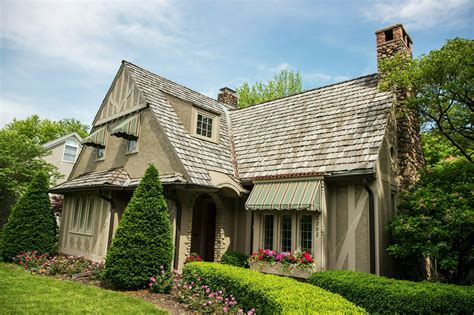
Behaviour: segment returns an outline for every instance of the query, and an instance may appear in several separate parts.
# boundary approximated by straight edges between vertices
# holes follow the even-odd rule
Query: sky
[[[126,60],[215,99],[219,89],[225,86],[235,88],[245,82],[267,81],[284,68],[301,72],[304,88],[313,88],[376,72],[375,30],[397,23],[402,23],[413,40],[415,57],[441,47],[447,39],[458,37],[474,39],[474,0],[464,0],[297,1],[175,1],[167,0],[145,1],[58,0],[47,1],[0,0],[0,128],[14,118],[21,119],[33,114],[52,119],[75,118],[86,124],[90,125],[122,61]]]

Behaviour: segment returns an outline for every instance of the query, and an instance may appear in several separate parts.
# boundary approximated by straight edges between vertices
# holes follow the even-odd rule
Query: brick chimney
[[[417,172],[424,166],[424,161],[421,143],[419,115],[417,111],[400,106],[406,98],[409,92],[407,91],[395,91],[397,100],[397,117],[396,121],[397,127],[397,150],[398,156],[397,167],[398,173],[397,178],[402,190],[406,189],[412,184],[417,181],[419,177]],[[400,54],[408,58],[412,58],[412,41],[401,23],[375,31],[377,46],[377,63],[379,64],[381,60],[395,56],[396,54]]]
[[[225,87],[220,89],[217,100],[218,102],[223,103],[228,105],[233,109],[237,109],[238,107],[238,97],[235,91],[227,87]]]

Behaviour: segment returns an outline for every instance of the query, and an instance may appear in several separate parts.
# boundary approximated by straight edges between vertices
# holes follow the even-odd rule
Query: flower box
[[[264,273],[284,276],[297,278],[304,279],[308,279],[311,274],[314,270],[314,268],[308,268],[303,269],[299,267],[295,266],[287,266],[280,263],[260,262],[251,262],[250,265],[250,269]]]

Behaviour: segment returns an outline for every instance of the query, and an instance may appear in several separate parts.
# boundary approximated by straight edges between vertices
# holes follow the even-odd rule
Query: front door
[[[214,261],[215,232],[216,228],[216,207],[210,196],[203,194],[196,201],[193,208],[192,234],[191,243],[191,252],[200,255],[204,261],[208,261],[210,262]]]

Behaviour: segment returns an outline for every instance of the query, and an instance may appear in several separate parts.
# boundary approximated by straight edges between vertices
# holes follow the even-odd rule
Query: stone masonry
[[[220,89],[217,100],[218,102],[229,105],[231,108],[236,109],[238,108],[238,97],[235,91],[227,87],[225,87]]]

